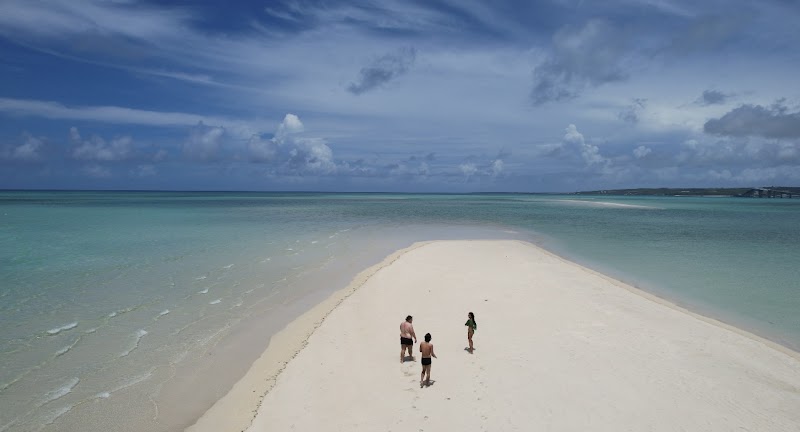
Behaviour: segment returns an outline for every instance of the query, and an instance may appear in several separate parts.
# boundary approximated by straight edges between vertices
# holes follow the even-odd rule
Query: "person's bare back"
[[[421,343],[420,344],[420,350],[422,358],[427,358],[436,357],[434,354],[434,349],[433,344],[432,344],[428,342],[423,342]]]
[[[406,321],[403,321],[400,325],[400,336],[406,338],[410,339],[413,338],[411,337],[416,338],[414,332],[413,326],[410,322]]]
[[[416,337],[412,323],[413,318],[410,314],[400,325],[400,336],[401,346],[400,363],[404,363],[405,357],[404,355],[407,350],[410,360],[413,360],[413,345],[416,341]]]

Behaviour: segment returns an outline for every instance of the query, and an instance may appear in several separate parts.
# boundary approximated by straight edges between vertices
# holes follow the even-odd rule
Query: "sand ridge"
[[[529,245],[518,241],[444,241],[430,243],[408,251],[390,265],[383,267],[331,312],[309,338],[307,346],[289,363],[265,398],[249,430],[514,430],[735,430],[795,430],[800,420],[800,361],[758,340],[620,288],[616,282]],[[407,313],[414,315],[417,334],[432,333],[439,359],[433,360],[432,387],[419,388],[419,362],[399,363],[398,326]],[[473,310],[478,324],[475,355],[466,353],[466,313]]]

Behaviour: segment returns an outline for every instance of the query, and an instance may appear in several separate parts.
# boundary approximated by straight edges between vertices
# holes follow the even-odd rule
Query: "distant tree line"
[[[727,196],[732,197],[741,195],[755,188],[637,188],[633,189],[613,189],[575,192],[576,195],[618,195],[641,196]],[[761,188],[789,192],[793,194],[800,194],[800,187],[776,186],[766,186]]]

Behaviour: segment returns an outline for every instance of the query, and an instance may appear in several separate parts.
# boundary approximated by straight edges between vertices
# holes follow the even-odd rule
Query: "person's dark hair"
[[[406,317],[406,321],[410,321],[409,322],[414,318],[411,315],[409,315]]]
[[[469,317],[475,325],[477,324],[475,320],[475,316],[474,316],[473,312],[469,312]]]
[[[432,338],[430,333],[427,333],[424,338],[426,342],[430,342],[431,338]]]

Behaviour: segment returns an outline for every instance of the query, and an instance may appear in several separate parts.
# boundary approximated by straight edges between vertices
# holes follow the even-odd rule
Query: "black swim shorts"
[[[411,338],[400,337],[401,343],[401,345],[413,345],[413,342]]]
[[[432,358],[423,358],[421,359],[421,363],[424,367],[424,365],[431,365]]]

